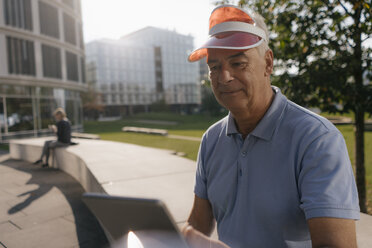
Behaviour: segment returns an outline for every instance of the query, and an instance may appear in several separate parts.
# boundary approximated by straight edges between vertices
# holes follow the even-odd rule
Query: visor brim
[[[231,32],[227,33],[223,33],[215,36],[211,36],[207,42],[202,46],[191,53],[188,58],[189,62],[194,62],[199,60],[207,56],[207,49],[212,49],[210,48],[219,49],[244,50],[256,47],[260,45],[264,40],[260,37],[250,33],[240,32]]]

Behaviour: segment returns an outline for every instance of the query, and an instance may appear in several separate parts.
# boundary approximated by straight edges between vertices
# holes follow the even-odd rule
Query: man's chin
[[[230,112],[235,113],[233,112],[238,112],[243,111],[247,109],[247,103],[245,101],[237,100],[239,99],[234,99],[234,101],[225,102],[227,101],[222,102],[222,101],[220,102],[222,106],[229,110]]]

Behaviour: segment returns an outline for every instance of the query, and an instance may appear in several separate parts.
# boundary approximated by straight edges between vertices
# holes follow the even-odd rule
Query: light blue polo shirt
[[[350,161],[343,136],[334,125],[324,118],[305,109],[288,100],[277,87],[273,87],[275,97],[269,109],[256,127],[244,140],[238,131],[233,118],[230,114],[209,128],[203,137],[199,152],[197,165],[195,193],[198,197],[210,200],[217,224],[219,239],[232,247],[311,247],[310,235],[306,220],[315,217],[330,217],[352,219],[359,219],[359,208],[357,191]]]

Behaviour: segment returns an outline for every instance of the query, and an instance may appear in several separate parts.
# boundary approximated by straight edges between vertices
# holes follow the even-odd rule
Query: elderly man
[[[273,53],[268,47],[268,32],[261,16],[230,5],[221,5],[213,11],[210,18],[210,38],[207,43],[189,56],[189,61],[196,61],[206,56],[214,95],[220,104],[229,110],[229,115],[213,125],[204,134],[198,155],[194,203],[188,222],[183,231],[191,247],[348,247],[356,247],[355,219],[359,219],[358,197],[350,161],[342,134],[327,120],[303,108],[288,100],[277,87],[271,86],[270,77],[273,71]],[[217,222],[219,241],[214,241],[208,237],[214,229],[214,221]]]

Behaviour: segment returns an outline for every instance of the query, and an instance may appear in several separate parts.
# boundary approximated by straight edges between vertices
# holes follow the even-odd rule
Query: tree
[[[364,156],[364,121],[366,113],[372,113],[372,86],[371,82],[372,60],[371,48],[363,44],[372,38],[372,7],[370,1],[344,0],[241,0],[237,2],[241,6],[248,6],[263,16],[270,31],[270,43],[276,59],[276,72],[272,80],[274,85],[278,85],[289,98],[299,104],[308,107],[318,107],[323,111],[334,113],[354,112],[355,156],[356,182],[358,187],[360,210],[366,213],[366,190]]]
[[[201,90],[202,99],[201,100],[201,112],[209,114],[213,116],[219,116],[222,114],[226,114],[227,111],[218,103],[215,97],[211,88],[211,83],[209,79],[206,79],[202,81]]]
[[[80,94],[82,99],[84,116],[85,116],[89,119],[94,119],[94,120],[98,119],[100,112],[101,114],[104,110],[104,106],[101,102],[100,100],[101,94],[97,92],[93,86],[89,85],[87,91]]]

